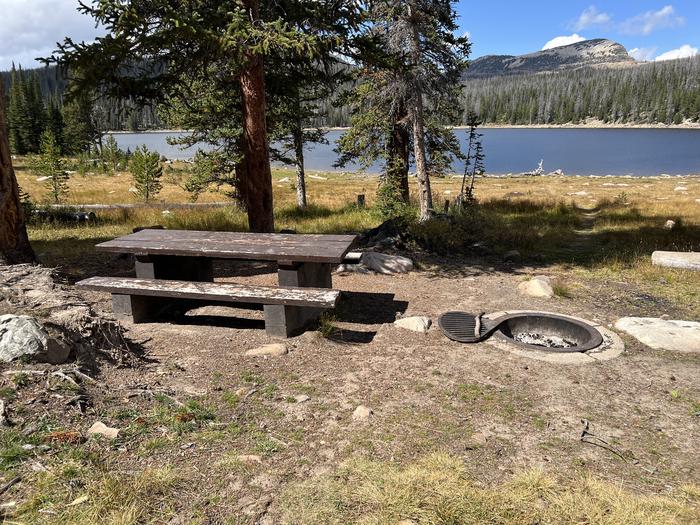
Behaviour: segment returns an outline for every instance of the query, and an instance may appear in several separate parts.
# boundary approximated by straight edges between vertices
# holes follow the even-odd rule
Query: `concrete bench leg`
[[[136,255],[135,266],[136,276],[140,278],[153,279],[165,279],[204,282],[213,282],[213,260],[205,257],[154,256],[144,256]]]
[[[278,337],[288,337],[298,334],[309,324],[320,316],[325,310],[319,308],[277,305],[266,305],[264,308],[266,333],[271,336]],[[332,265],[319,263],[280,263],[278,269],[279,287],[299,287],[332,288]]]
[[[143,323],[157,320],[168,308],[171,304],[171,301],[163,298],[130,295],[112,294],[113,311],[116,317],[130,317],[134,323]]]

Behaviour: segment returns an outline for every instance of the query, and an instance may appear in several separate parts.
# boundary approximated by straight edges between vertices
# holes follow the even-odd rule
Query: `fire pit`
[[[552,352],[586,352],[600,346],[603,342],[603,338],[600,332],[592,326],[570,317],[540,312],[525,312],[507,315],[495,333],[495,336],[521,348]]]

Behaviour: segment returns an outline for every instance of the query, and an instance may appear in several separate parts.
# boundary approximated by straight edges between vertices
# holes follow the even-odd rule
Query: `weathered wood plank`
[[[177,230],[145,230],[96,245],[97,249],[102,251],[141,254],[188,256],[202,256],[212,258],[226,258],[268,260],[282,260],[308,262],[340,263],[356,239],[355,235],[328,235],[262,234],[227,232],[208,232]]]
[[[682,269],[694,271],[700,271],[700,252],[684,252],[662,251],[654,251],[652,254],[652,264],[658,266]]]
[[[230,283],[195,282],[153,279],[103,277],[93,277],[77,282],[76,286],[88,289],[110,292],[114,294],[185,299],[196,299],[237,303],[249,303],[271,305],[304,306],[319,308],[334,308],[339,298],[341,291],[328,289],[310,288],[255,286]]]

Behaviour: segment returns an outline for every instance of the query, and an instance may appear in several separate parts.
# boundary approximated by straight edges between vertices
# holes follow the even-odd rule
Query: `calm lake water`
[[[656,129],[538,129],[486,128],[482,130],[487,172],[491,174],[517,173],[534,170],[542,158],[546,172],[562,169],[565,174],[584,175],[621,175],[648,176],[665,174],[676,175],[700,174],[700,130]],[[186,159],[193,156],[197,148],[180,149],[167,143],[167,137],[181,134],[177,132],[155,132],[151,133],[120,133],[114,135],[122,149],[132,149],[143,144],[170,159]],[[305,160],[307,169],[331,171],[336,158],[334,150],[335,142],[343,132],[334,130],[327,133],[328,145],[312,145],[308,147]],[[465,168],[461,162],[455,162],[452,169],[459,174]],[[457,130],[458,137],[464,142],[466,130]],[[374,166],[369,172],[379,171],[380,166]],[[354,167],[350,166],[342,171],[351,171]]]

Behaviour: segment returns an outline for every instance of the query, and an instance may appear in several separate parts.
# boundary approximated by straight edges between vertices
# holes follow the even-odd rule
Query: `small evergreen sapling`
[[[160,155],[156,152],[151,152],[145,145],[136,149],[132,157],[131,166],[131,170],[135,185],[136,190],[136,194],[146,202],[155,197],[159,193],[162,188],[161,178],[163,171],[162,165],[160,163]]]
[[[40,149],[38,155],[32,159],[31,164],[32,171],[41,177],[46,177],[45,183],[48,188],[50,196],[54,204],[60,204],[61,200],[68,192],[68,185],[69,175],[66,170],[64,161],[61,157],[61,148],[54,134],[47,129],[41,136]]]

